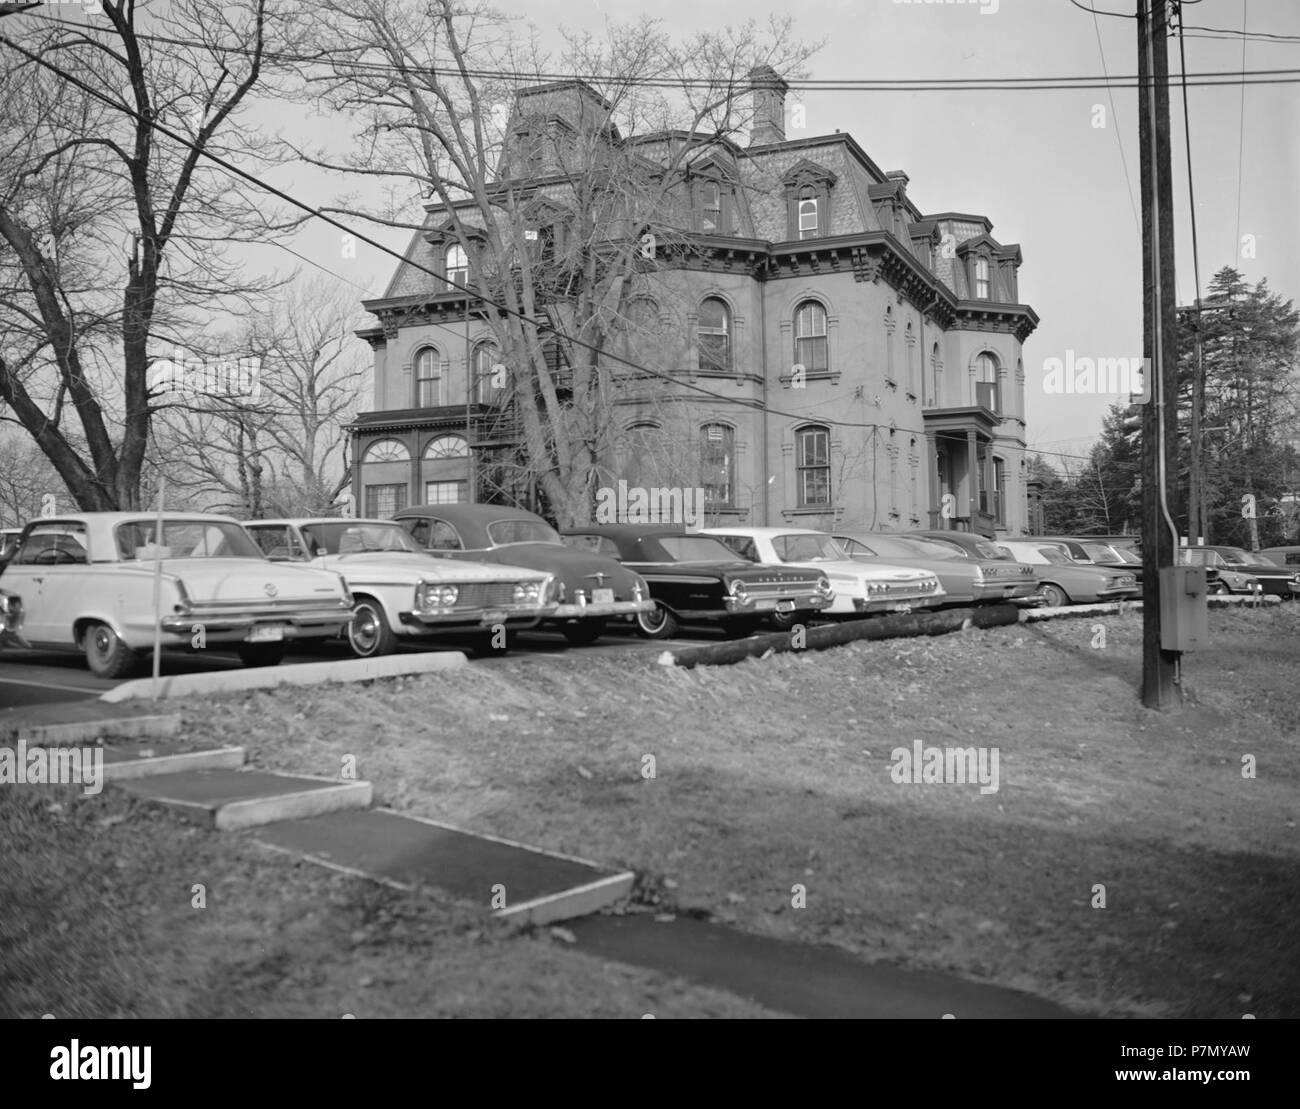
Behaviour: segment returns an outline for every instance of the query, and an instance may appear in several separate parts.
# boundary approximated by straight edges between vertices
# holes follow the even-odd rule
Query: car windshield
[[[672,562],[735,562],[740,560],[736,553],[717,539],[710,536],[694,535],[667,535],[658,537],[659,543]]]
[[[848,556],[829,534],[799,534],[795,533],[776,536],[772,541],[774,550],[778,558],[783,562],[838,561],[846,560]]]
[[[487,525],[487,533],[492,546],[529,542],[562,544],[562,540],[556,531],[543,521],[520,517],[494,521]]]
[[[1056,547],[1043,546],[1037,548],[1037,552],[1049,563],[1054,564],[1067,564],[1072,561],[1062,550]]]
[[[1093,561],[1106,562],[1111,562],[1116,560],[1115,552],[1109,547],[1103,544],[1085,543],[1081,545],[1086,556]]]
[[[1179,551],[1180,559],[1184,564],[1213,566],[1222,562],[1217,552],[1201,549],[1192,549],[1184,548]]]
[[[400,551],[421,552],[421,548],[399,524],[363,524],[341,521],[305,525],[302,529],[304,539],[312,555],[332,555],[379,551]]]
[[[990,559],[1011,559],[1012,555],[1007,548],[984,541],[977,541],[974,547],[981,558]]]
[[[1238,548],[1223,547],[1218,550],[1226,563],[1234,565],[1249,565],[1255,560],[1243,550]]]
[[[206,520],[164,520],[162,526],[162,543],[158,544],[157,524],[155,519],[143,518],[120,524],[114,529],[119,558],[125,561],[211,557],[265,559],[254,540],[237,523]]]
[[[1142,560],[1135,552],[1129,549],[1121,547],[1112,548],[1122,561],[1129,564],[1141,564]]]

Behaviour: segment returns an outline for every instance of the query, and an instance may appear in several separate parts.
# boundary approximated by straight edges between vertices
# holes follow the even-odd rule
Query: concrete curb
[[[95,742],[106,737],[129,739],[168,739],[176,736],[180,731],[181,717],[179,712],[159,712],[132,714],[109,713],[94,700],[73,705],[63,704],[48,707],[63,710],[65,714],[84,718],[59,720],[52,717],[56,714],[46,711],[51,718],[46,722],[35,712],[25,712],[10,719],[0,718],[0,738],[15,741],[25,741],[30,744],[71,746]],[[71,711],[93,706],[98,711]]]
[[[160,678],[158,684],[159,697],[169,699],[200,696],[276,687],[282,685],[313,685],[328,682],[355,682],[460,668],[468,663],[467,656],[461,652],[450,651],[407,655],[391,655],[373,659],[351,659],[286,666],[246,668]],[[150,678],[125,682],[101,695],[100,701],[110,703],[153,698],[155,682]]]
[[[104,780],[109,781],[120,781],[201,769],[238,769],[244,764],[246,753],[243,747],[230,747],[168,755],[139,757],[119,760],[106,760],[104,766]]]

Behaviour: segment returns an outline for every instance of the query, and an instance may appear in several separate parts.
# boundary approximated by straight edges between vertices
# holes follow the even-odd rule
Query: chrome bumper
[[[556,611],[556,604],[535,605],[511,605],[492,608],[459,609],[451,608],[418,611],[412,610],[399,612],[398,617],[401,624],[416,631],[459,630],[471,630],[503,624],[509,629],[534,627],[541,619],[549,617]]]
[[[830,594],[815,593],[808,595],[791,596],[769,595],[758,597],[747,596],[743,599],[728,594],[724,599],[724,607],[729,614],[752,614],[776,612],[814,611],[823,609],[834,601],[834,592]]]
[[[240,640],[256,626],[280,626],[283,639],[326,637],[342,634],[352,619],[352,608],[344,609],[340,606],[325,610],[296,610],[291,608],[271,611],[206,611],[202,609],[163,617],[160,623],[163,633],[188,639],[197,627],[202,627],[206,638],[221,641]]]
[[[575,619],[627,615],[633,615],[644,612],[654,612],[657,602],[648,598],[643,600],[606,602],[602,603],[567,603],[558,605],[550,619]]]

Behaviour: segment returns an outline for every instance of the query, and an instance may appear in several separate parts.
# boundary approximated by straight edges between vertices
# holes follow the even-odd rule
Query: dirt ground
[[[246,744],[255,766],[333,777],[349,755],[374,786],[378,804],[638,871],[643,900],[706,913],[745,929],[1027,990],[1088,1014],[1235,1017],[1300,1017],[1300,706],[1300,605],[1210,613],[1211,647],[1185,659],[1186,708],[1163,715],[1139,707],[1140,616],[1068,619],[919,640],[883,641],[686,671],[641,658],[581,652],[366,684],[287,689],[184,703],[185,732],[196,739]],[[413,929],[409,899],[262,856],[238,836],[194,833],[169,850],[168,819],[133,809],[123,824],[93,838],[96,853],[47,849],[51,895],[87,866],[91,887],[116,866],[123,837],[143,827],[168,874],[166,914],[129,941],[124,958],[148,961],[161,944],[163,981],[137,999],[121,974],[89,993],[132,1012],[164,1006],[195,1015],[294,1015],[357,1003],[357,975],[370,980],[363,998],[386,1012],[531,1015],[665,1010],[664,989],[675,999],[674,1015],[740,1015],[739,1001],[583,958],[546,936],[506,941],[466,910],[420,894],[420,913],[435,907],[436,928]],[[989,748],[999,756],[999,786],[894,781],[892,752],[913,745]],[[152,876],[114,892],[109,928],[152,919],[160,889]],[[187,892],[206,866],[223,876],[222,909],[195,922]],[[7,817],[30,842],[52,836],[31,805]],[[390,897],[378,947],[351,941]],[[58,978],[59,960],[27,935],[23,954]],[[25,1006],[45,1006],[30,970],[22,992]],[[124,854],[132,871],[152,865],[134,847]],[[266,956],[248,946],[261,934],[277,937]],[[71,812],[126,804],[106,797]],[[80,930],[73,905],[60,918]]]

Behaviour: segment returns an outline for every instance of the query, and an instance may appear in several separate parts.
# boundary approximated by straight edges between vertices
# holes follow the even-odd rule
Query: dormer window
[[[986,258],[976,258],[974,262],[974,293],[976,299],[988,299],[990,295],[990,286],[989,263]]]
[[[814,238],[818,236],[820,223],[819,216],[819,202],[810,186],[804,188],[798,206],[798,239]]]
[[[722,225],[722,197],[720,188],[716,183],[708,182],[701,186],[701,230],[706,233],[720,233]]]
[[[459,244],[453,244],[447,247],[444,255],[445,269],[445,276],[448,282],[463,285],[467,283],[468,277],[468,259],[465,249]]]
[[[734,191],[732,187],[724,182],[710,179],[697,179],[692,189],[695,226],[699,233],[714,235],[735,235],[738,229]]]

